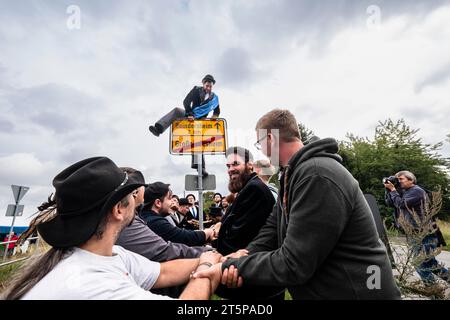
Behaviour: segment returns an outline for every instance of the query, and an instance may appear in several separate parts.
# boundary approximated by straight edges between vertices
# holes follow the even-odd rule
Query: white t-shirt
[[[23,300],[87,300],[91,299],[98,300],[117,300],[138,299],[153,300],[170,299],[169,297],[154,294],[148,291],[156,282],[160,273],[160,264],[149,260],[144,257],[118,246],[113,246],[113,256],[100,256],[79,248],[75,248],[72,254],[57,264],[55,268],[36,284],[29,292],[24,295]]]

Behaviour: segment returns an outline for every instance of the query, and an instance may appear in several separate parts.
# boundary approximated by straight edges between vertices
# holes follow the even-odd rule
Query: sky
[[[174,107],[180,107],[187,92],[207,74],[212,74],[217,80],[214,90],[220,99],[221,115],[227,121],[229,145],[249,147],[257,160],[264,157],[254,147],[256,122],[265,113],[275,108],[289,109],[298,120],[321,137],[333,137],[342,141],[348,133],[371,138],[378,121],[403,118],[414,128],[420,128],[419,135],[427,143],[443,142],[450,131],[450,1],[359,1],[239,0],[217,1],[191,0],[157,0],[15,1],[0,0],[0,225],[11,225],[11,217],[4,217],[7,205],[13,203],[11,184],[31,187],[21,202],[25,205],[24,215],[17,219],[16,225],[27,225],[31,214],[53,192],[52,179],[64,168],[87,157],[108,155],[117,165],[137,168],[143,172],[148,182],[162,181],[170,184],[175,194],[184,195],[184,174],[196,174],[190,167],[190,157],[169,155],[169,131],[157,138],[150,134],[147,127]],[[227,176],[224,156],[206,156],[207,171],[217,176],[217,191],[227,195]],[[450,158],[450,143],[445,142],[441,154]]]

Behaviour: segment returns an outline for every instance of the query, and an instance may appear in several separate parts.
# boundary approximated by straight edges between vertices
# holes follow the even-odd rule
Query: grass
[[[437,222],[442,233],[446,243],[447,243],[447,246],[442,248],[445,250],[450,251],[450,222],[439,220]]]
[[[288,291],[287,289],[285,292],[285,296],[284,300],[293,300],[289,292]],[[213,294],[210,299],[211,300],[227,300],[220,297],[215,294]]]

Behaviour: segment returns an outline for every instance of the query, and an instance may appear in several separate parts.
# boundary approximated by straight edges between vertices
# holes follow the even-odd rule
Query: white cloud
[[[148,126],[173,107],[180,106],[185,95],[208,72],[217,78],[216,90],[220,98],[222,115],[228,122],[230,144],[239,144],[254,150],[254,126],[261,115],[275,107],[287,107],[309,128],[322,137],[332,136],[342,140],[347,132],[371,137],[378,120],[404,117],[429,142],[439,142],[448,134],[449,105],[448,100],[450,43],[442,40],[450,37],[450,5],[443,5],[444,1],[379,1],[382,16],[380,29],[368,29],[366,25],[368,1],[346,2],[266,1],[133,1],[78,1],[82,13],[81,30],[68,30],[66,25],[68,1],[55,2],[27,1],[0,5],[0,40],[2,44],[0,55],[0,210],[12,200],[9,184],[24,184],[32,187],[24,200],[27,215],[51,193],[51,181],[58,172],[73,162],[89,156],[107,155],[119,165],[136,167],[144,172],[149,182],[159,180],[169,182],[176,193],[182,193],[185,173],[195,173],[190,167],[190,157],[177,158],[168,155],[168,132],[156,139],[148,131]],[[217,175],[218,191],[226,194],[227,176],[222,157],[206,157],[208,171]],[[450,143],[443,152],[450,157]]]

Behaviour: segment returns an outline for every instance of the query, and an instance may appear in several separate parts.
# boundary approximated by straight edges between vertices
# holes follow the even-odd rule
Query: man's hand
[[[221,260],[221,262],[224,262],[226,259],[231,258],[239,258],[245,256],[247,256],[249,253],[250,252],[246,249],[241,249],[237,251],[228,255],[223,257]]]
[[[192,116],[189,116],[186,118],[190,121],[194,121],[196,119]]]
[[[206,237],[206,241],[209,240],[214,240],[214,230],[211,228],[206,228],[202,231],[205,233]]]
[[[211,227],[213,231],[213,240],[217,239],[218,237],[221,225],[221,222],[219,222],[217,223]]]
[[[222,255],[215,250],[211,250],[213,251],[207,251],[202,253],[199,258],[199,264],[204,263],[204,262],[214,264],[212,265],[219,263],[222,257]]]
[[[395,190],[396,190],[394,185],[389,181],[386,182],[388,183],[384,183],[385,188],[386,188],[391,192]]]
[[[209,278],[213,287],[213,291],[215,290],[220,282],[230,288],[234,288],[241,287],[243,283],[243,279],[238,274],[238,270],[233,266],[224,270],[224,272],[221,271],[222,265],[223,264],[219,263],[211,267],[211,268],[194,273],[193,278]]]
[[[221,279],[221,283],[229,288],[234,288],[241,287],[243,283],[243,281],[242,277],[240,277],[238,273],[238,269],[231,265],[229,269],[227,268],[224,270]]]

